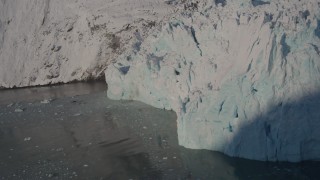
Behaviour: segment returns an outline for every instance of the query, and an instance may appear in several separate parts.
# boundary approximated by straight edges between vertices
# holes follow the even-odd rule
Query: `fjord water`
[[[152,107],[136,101],[115,101],[108,99],[106,92],[107,86],[104,82],[78,83],[63,85],[5,90],[0,90],[0,179],[85,179],[319,179],[320,162],[282,163],[253,161],[237,158],[232,158],[216,152],[204,150],[195,150],[187,149],[178,145],[177,135],[176,114],[172,111],[166,111]]]

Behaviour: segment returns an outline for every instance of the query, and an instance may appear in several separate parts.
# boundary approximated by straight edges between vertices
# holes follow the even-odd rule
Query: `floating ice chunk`
[[[13,103],[11,103],[6,106],[8,107],[12,107],[13,105]]]
[[[80,116],[81,114],[82,113],[77,113],[72,116]]]
[[[26,137],[25,136],[24,141],[30,141],[31,139],[31,137]]]
[[[18,108],[14,110],[16,111],[14,112],[23,112],[24,110],[25,109]]]
[[[53,100],[49,99],[45,99],[43,100],[39,103],[46,104],[47,104],[51,102]]]

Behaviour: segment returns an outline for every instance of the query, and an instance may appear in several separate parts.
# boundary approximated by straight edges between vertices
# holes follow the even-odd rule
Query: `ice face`
[[[0,1],[0,87],[6,88],[30,86],[50,84],[91,79],[96,79],[104,75],[104,71],[109,64],[120,54],[126,49],[131,49],[130,42],[135,31],[139,29],[140,35],[138,36],[144,37],[148,30],[152,27],[164,16],[171,13],[173,6],[158,1],[150,0],[93,0],[89,1],[85,0],[72,1],[74,0],[51,1],[47,0],[43,1],[31,0],[22,1],[18,0],[12,0],[8,1]]]
[[[109,66],[105,73],[108,86],[108,96],[113,99],[129,99],[141,101],[159,108],[168,109],[173,109],[177,114],[178,133],[179,143],[187,148],[216,150],[234,156],[260,160],[281,161],[299,161],[320,158],[320,114],[316,109],[320,107],[320,56],[319,51],[320,41],[318,36],[319,10],[314,8],[320,6],[316,1],[305,3],[299,2],[289,3],[266,1],[251,1],[257,5],[243,4],[237,5],[227,2],[226,6],[205,4],[197,5],[204,8],[189,14],[184,11],[179,15],[170,16],[163,22],[161,27],[144,39],[139,51],[128,51],[118,57],[114,66]],[[130,67],[125,75],[121,69],[126,67]]]

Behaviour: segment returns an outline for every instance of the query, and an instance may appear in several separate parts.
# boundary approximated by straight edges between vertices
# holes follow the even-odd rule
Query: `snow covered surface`
[[[201,1],[183,0],[67,0],[61,1],[39,0],[1,0],[0,5],[0,86],[6,88],[39,85],[77,80],[93,79],[101,77],[104,73],[109,87],[108,96],[113,99],[130,99],[142,101],[159,108],[172,109],[177,113],[178,133],[179,143],[188,148],[216,150],[234,156],[260,160],[275,160],[295,161],[320,159],[320,69],[320,0],[205,0]]]
[[[183,5],[180,11],[164,20],[151,35],[144,39],[139,51],[127,51],[118,57],[115,63],[106,70],[106,80],[109,87],[108,96],[114,99],[132,99],[142,101],[159,108],[172,109],[177,112],[179,144],[189,148],[215,150],[234,156],[260,160],[279,161],[295,161],[320,159],[320,94],[320,5],[319,1],[227,1],[203,1],[199,3],[187,3]]]

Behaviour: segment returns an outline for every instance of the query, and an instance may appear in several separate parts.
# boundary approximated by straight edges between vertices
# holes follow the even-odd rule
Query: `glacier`
[[[178,133],[179,144],[188,148],[213,150],[222,152],[231,156],[268,161],[299,161],[320,159],[320,114],[318,110],[320,106],[320,98],[316,95],[320,89],[320,41],[319,34],[320,18],[318,1],[260,1],[205,1],[195,4],[192,0],[189,5],[185,4],[180,12],[166,18],[143,42],[139,51],[127,51],[119,56],[114,64],[108,67],[105,73],[106,81],[108,85],[108,96],[113,99],[128,99],[141,101],[156,107],[175,111],[177,115]]]
[[[320,74],[320,0],[303,1],[297,0],[173,0],[63,0],[59,1],[41,0],[0,0],[0,88],[23,87],[80,81],[104,77],[108,85],[108,96],[112,99],[138,100],[156,107],[176,111],[179,144],[188,148],[214,150],[236,157],[267,161],[287,161],[320,160]]]
[[[144,37],[152,26],[163,18],[166,14],[170,14],[175,8],[159,0],[84,0],[63,0],[59,1],[45,0],[0,0],[0,88],[7,88],[43,85],[95,79],[98,79],[104,76],[104,71],[113,60],[126,49],[128,49],[127,44],[132,41],[134,32],[138,29],[142,38]]]

